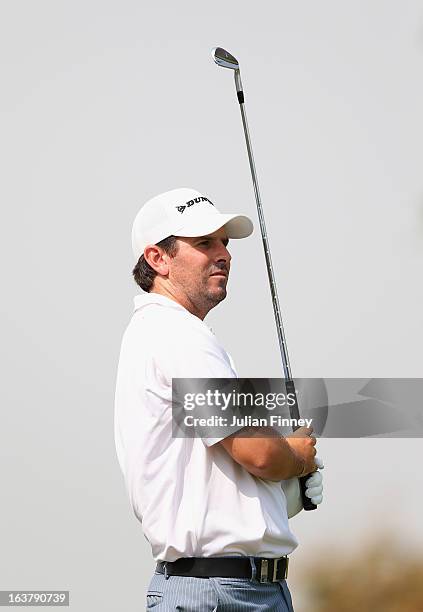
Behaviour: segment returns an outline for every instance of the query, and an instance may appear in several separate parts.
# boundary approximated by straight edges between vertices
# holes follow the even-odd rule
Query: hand
[[[322,501],[323,497],[322,492],[323,494],[323,478],[321,472],[316,471],[307,479],[306,484],[306,489],[305,494],[315,505],[319,505]],[[323,461],[319,458],[315,456],[315,463],[318,469],[320,470],[324,468]]]
[[[291,518],[299,513],[303,508],[298,478],[295,477],[290,479],[281,481],[281,486],[284,492],[287,504],[287,510],[288,518]],[[323,498],[322,493],[323,488],[322,483],[322,476],[320,472],[315,472],[307,478],[306,487],[306,495],[311,498],[316,505],[320,504]],[[316,466],[320,469],[324,467],[323,462],[320,458],[315,457]]]
[[[286,437],[286,441],[297,458],[303,469],[296,476],[301,477],[316,471],[317,467],[315,463],[316,449],[315,450],[316,438],[310,434],[314,433],[312,427],[300,427],[292,434]]]

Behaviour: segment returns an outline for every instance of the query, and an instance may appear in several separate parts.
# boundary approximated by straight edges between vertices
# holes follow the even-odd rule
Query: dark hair
[[[132,272],[135,281],[144,291],[149,292],[152,288],[154,279],[158,273],[147,263],[143,255],[142,254]],[[172,235],[164,239],[157,243],[157,246],[161,247],[170,257],[174,257],[176,255],[178,247],[176,237]]]

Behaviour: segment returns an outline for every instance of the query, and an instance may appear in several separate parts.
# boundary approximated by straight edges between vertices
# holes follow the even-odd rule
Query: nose
[[[230,262],[232,257],[227,248],[224,244],[223,242],[219,242],[219,246],[216,253],[217,261],[221,261],[228,265]]]

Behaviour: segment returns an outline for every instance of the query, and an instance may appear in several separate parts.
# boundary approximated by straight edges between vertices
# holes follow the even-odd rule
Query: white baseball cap
[[[137,214],[132,227],[132,246],[134,255],[137,261],[144,252],[145,246],[156,244],[169,236],[196,237],[210,234],[224,226],[228,238],[243,238],[249,236],[253,231],[253,223],[247,216],[236,214],[221,214],[209,199],[196,190],[189,188],[179,188],[158,195],[146,202]]]

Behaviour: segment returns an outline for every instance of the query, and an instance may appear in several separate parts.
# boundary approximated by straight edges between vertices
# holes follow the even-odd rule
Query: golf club
[[[269,281],[275,318],[279,344],[280,348],[285,379],[286,390],[295,398],[295,402],[290,408],[290,417],[298,421],[300,417],[297,394],[292,376],[283,326],[273,268],[259,189],[250,136],[248,128],[244,99],[244,94],[241,80],[239,63],[235,57],[222,48],[217,47],[212,50],[212,57],[217,65],[234,71],[235,86],[240,107],[250,167],[254,189],[258,215]],[[317,507],[309,498],[305,496],[306,482],[310,475],[299,478],[303,506],[305,510],[313,510]]]

